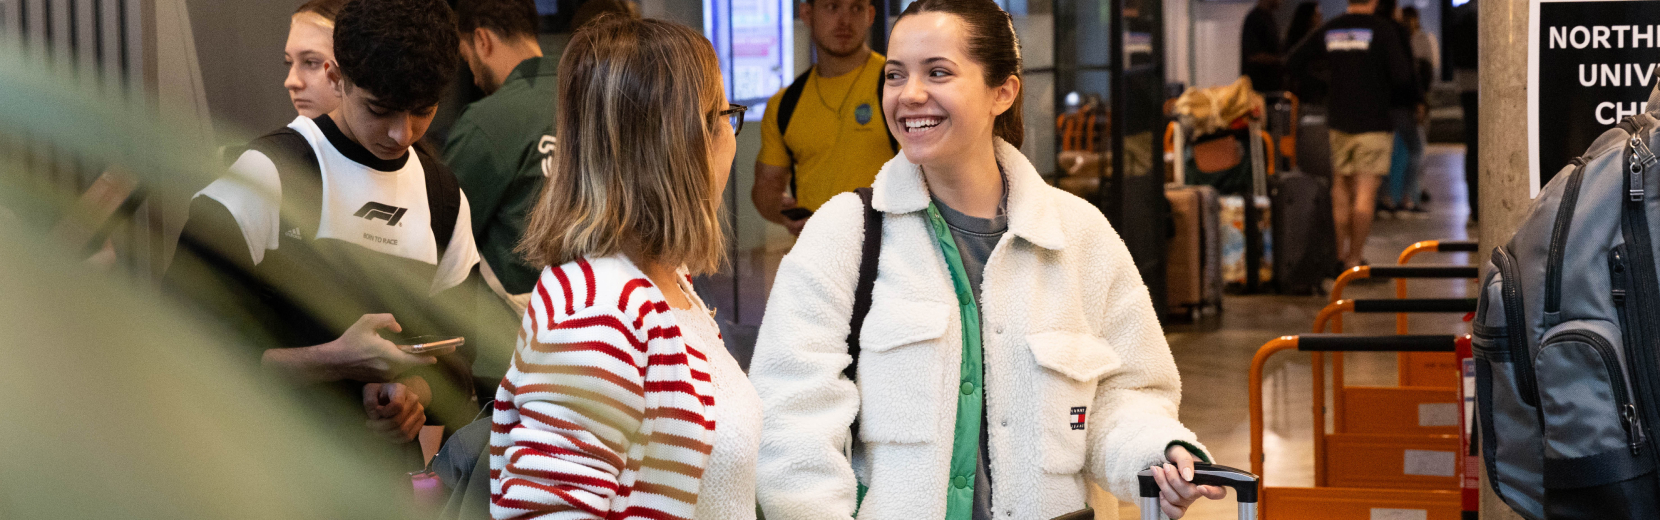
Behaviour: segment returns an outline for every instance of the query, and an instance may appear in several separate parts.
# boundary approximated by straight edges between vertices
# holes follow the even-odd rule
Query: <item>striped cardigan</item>
[[[702,472],[713,443],[715,425],[710,414],[714,394],[707,357],[684,342],[661,292],[626,257],[614,256],[551,266],[543,270],[523,321],[511,366],[497,393],[490,447],[492,511],[493,518],[601,518],[692,519],[695,511]]]

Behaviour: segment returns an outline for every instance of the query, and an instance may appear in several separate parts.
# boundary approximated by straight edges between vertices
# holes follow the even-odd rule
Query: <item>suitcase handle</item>
[[[1195,462],[1192,483],[1200,485],[1222,486],[1234,489],[1239,506],[1239,520],[1256,520],[1260,478],[1250,472],[1226,466]],[[1139,506],[1143,520],[1160,520],[1163,516],[1158,504],[1160,489],[1150,469],[1138,472],[1139,490]]]

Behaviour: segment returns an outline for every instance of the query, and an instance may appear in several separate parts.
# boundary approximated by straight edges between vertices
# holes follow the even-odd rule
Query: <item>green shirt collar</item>
[[[514,68],[503,82],[504,84],[513,82],[517,80],[545,76],[554,76],[557,71],[557,58],[549,56],[541,56],[527,59],[523,61]]]

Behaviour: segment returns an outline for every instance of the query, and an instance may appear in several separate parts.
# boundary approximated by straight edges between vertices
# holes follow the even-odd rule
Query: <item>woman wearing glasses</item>
[[[759,442],[760,404],[755,391],[725,347],[711,313],[694,292],[688,275],[714,271],[722,261],[724,246],[719,209],[736,148],[735,132],[744,107],[728,104],[712,45],[694,30],[667,22],[608,18],[577,31],[559,64],[558,133],[561,137],[553,168],[519,249],[533,262],[545,266],[524,319],[512,364],[497,393],[490,451],[492,514],[495,518],[537,517],[557,512],[559,518],[616,518],[754,519],[754,464]]]
[[[1177,420],[1180,379],[1136,266],[1106,218],[1091,204],[1047,185],[1018,147],[1022,140],[1022,66],[1011,18],[991,0],[917,0],[895,22],[884,67],[883,113],[902,150],[876,177],[869,205],[883,218],[879,235],[864,233],[866,212],[858,195],[842,194],[821,207],[779,268],[756,348],[750,376],[764,398],[763,446],[758,469],[760,502],[768,519],[892,519],[1050,519],[1085,507],[1087,483],[1098,483],[1126,500],[1139,496],[1136,472],[1155,466],[1165,514],[1178,519],[1198,497],[1221,498],[1223,490],[1190,483],[1194,461],[1209,458],[1193,434]],[[869,301],[856,293],[865,240],[881,241]],[[854,329],[854,310],[862,300],[869,308],[861,327]],[[853,382],[842,375],[856,361]]]

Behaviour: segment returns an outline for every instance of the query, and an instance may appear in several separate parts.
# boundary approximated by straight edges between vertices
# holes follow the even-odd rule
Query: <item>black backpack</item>
[[[777,120],[779,133],[781,140],[785,133],[814,68],[810,68],[795,79],[785,90],[777,108],[778,112]],[[785,150],[790,159],[790,170],[789,189],[792,196],[796,195],[795,156],[785,140]],[[896,140],[886,126],[886,117],[881,117],[890,147],[894,153],[898,153],[899,148]],[[877,94],[880,101],[885,89],[885,81],[877,81]]]

